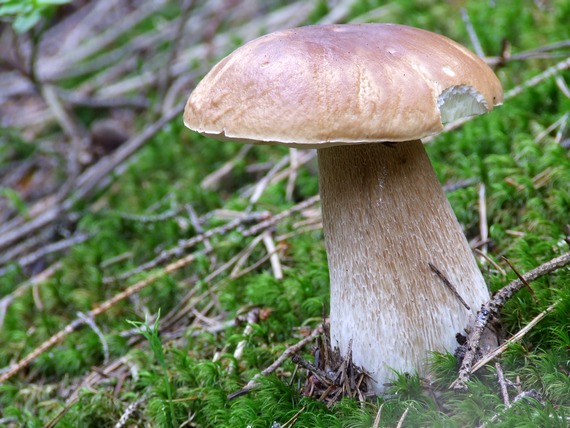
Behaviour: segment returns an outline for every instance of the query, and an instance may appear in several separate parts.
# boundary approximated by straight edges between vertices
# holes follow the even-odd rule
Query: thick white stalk
[[[377,393],[383,393],[383,384],[393,377],[392,370],[425,372],[425,359],[431,351],[454,351],[457,345],[455,333],[462,333],[473,320],[477,310],[489,297],[488,290],[465,238],[420,141],[409,141],[392,145],[380,144],[346,145],[318,150],[324,231],[329,264],[331,287],[331,333],[333,345],[340,348],[342,355],[346,355],[351,339],[354,363],[367,369],[376,381],[371,387]],[[466,307],[432,270],[430,262],[447,278],[470,309]]]

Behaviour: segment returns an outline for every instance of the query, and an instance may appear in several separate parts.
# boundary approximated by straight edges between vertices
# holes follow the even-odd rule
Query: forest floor
[[[0,25],[0,426],[60,427],[151,426],[226,427],[475,427],[565,427],[570,425],[570,28],[569,1],[448,1],[312,0],[294,1],[214,0],[204,1],[80,0],[41,11],[39,22],[22,7],[11,12],[22,20]],[[493,315],[504,331],[506,344],[492,355],[474,355],[475,369],[466,370],[452,354],[433,354],[428,376],[396,372],[383,397],[372,398],[362,394],[317,394],[310,388],[315,346],[324,344],[329,297],[329,280],[322,228],[315,152],[264,146],[250,146],[212,141],[186,129],[181,121],[184,104],[193,87],[217,61],[247,41],[275,30],[312,23],[391,22],[415,26],[448,36],[481,55],[497,74],[505,90],[505,103],[490,114],[447,126],[445,132],[425,143],[428,154],[478,260],[491,293],[511,286]]]

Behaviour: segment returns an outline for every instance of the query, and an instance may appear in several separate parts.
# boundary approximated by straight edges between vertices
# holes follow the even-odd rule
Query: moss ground
[[[0,332],[0,367],[8,367],[77,318],[136,282],[158,275],[158,279],[129,298],[118,303],[44,353],[12,379],[0,385],[0,426],[114,427],[126,415],[124,426],[265,427],[313,427],[428,426],[565,427],[570,425],[570,268],[563,269],[531,283],[534,295],[524,289],[507,303],[501,320],[508,337],[517,332],[552,303],[561,301],[548,315],[496,360],[513,386],[508,389],[513,405],[505,406],[493,361],[470,380],[468,393],[456,393],[447,388],[457,375],[458,362],[452,355],[433,355],[430,383],[414,374],[398,374],[388,396],[363,403],[346,399],[328,407],[299,393],[306,374],[287,358],[273,374],[258,377],[259,386],[229,401],[228,395],[239,390],[321,322],[322,310],[328,306],[328,272],[321,228],[294,233],[297,222],[315,222],[315,207],[292,213],[271,230],[283,267],[283,279],[277,279],[268,261],[252,266],[268,253],[262,242],[254,246],[240,269],[254,268],[243,275],[231,268],[211,274],[250,245],[256,237],[242,233],[256,221],[215,236],[169,259],[168,263],[194,253],[196,260],[173,272],[160,274],[166,263],[117,281],[107,280],[136,268],[190,238],[227,223],[220,210],[239,216],[250,210],[278,214],[319,192],[313,159],[299,170],[291,199],[287,197],[287,176],[270,184],[254,204],[249,203],[252,187],[289,152],[278,147],[253,147],[212,190],[204,189],[200,181],[237,155],[242,146],[208,140],[185,129],[180,120],[172,121],[147,143],[110,186],[76,205],[77,229],[92,236],[63,255],[47,256],[42,267],[61,262],[51,276],[9,302]],[[479,237],[478,191],[484,184],[489,230],[488,255],[505,273],[486,261],[480,265],[493,292],[517,277],[501,257],[505,257],[522,273],[570,250],[570,117],[570,99],[552,77],[509,98],[500,108],[434,140],[426,147],[442,184],[471,183],[447,193],[451,203],[470,240]],[[570,39],[570,4],[566,1],[506,1],[464,2],[359,0],[352,2],[346,21],[374,16],[371,11],[383,11],[375,22],[398,22],[442,33],[472,48],[460,10],[465,7],[486,56],[499,56],[506,39],[513,54]],[[506,92],[569,56],[568,48],[555,51],[556,57],[508,61],[496,70]],[[0,165],[35,156],[34,142],[21,138],[18,130],[2,130]],[[30,277],[30,271],[14,266],[0,277],[0,296],[9,296]],[[332,9],[324,2],[315,2],[304,23],[317,22]],[[162,16],[151,16],[142,26],[151,27],[178,13],[170,3]],[[256,307],[261,313],[248,330],[244,318]],[[146,322],[153,328],[142,334],[129,321]],[[87,112],[78,118],[88,124],[96,113]],[[567,119],[558,129],[546,130],[565,115]],[[188,207],[200,218],[199,226],[192,222]],[[558,75],[570,85],[570,73],[566,70]],[[144,126],[145,117],[135,119],[137,130]],[[25,202],[12,197],[20,206],[25,216]],[[309,345],[302,354],[311,360]],[[289,2],[272,5],[276,10]]]

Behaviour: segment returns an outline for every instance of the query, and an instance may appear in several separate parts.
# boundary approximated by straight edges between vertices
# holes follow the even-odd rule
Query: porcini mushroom
[[[247,43],[219,62],[196,87],[187,103],[184,115],[185,126],[215,139],[261,144],[282,144],[298,148],[317,148],[324,233],[330,273],[330,322],[332,343],[346,356],[351,342],[353,362],[372,374],[371,388],[379,394],[394,370],[423,372],[426,355],[431,351],[454,351],[457,337],[472,322],[480,305],[489,299],[488,290],[466,240],[434,172],[420,139],[441,132],[446,121],[487,112],[502,102],[501,84],[488,66],[470,51],[445,37],[427,31],[393,24],[305,26],[273,33]],[[456,289],[454,294],[432,270],[432,263]]]

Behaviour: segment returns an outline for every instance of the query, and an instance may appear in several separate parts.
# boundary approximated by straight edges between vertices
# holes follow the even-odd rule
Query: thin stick
[[[259,385],[257,380],[261,376],[266,376],[272,373],[285,362],[284,361],[292,355],[297,353],[307,344],[314,340],[317,336],[323,332],[323,327],[320,325],[311,332],[312,333],[295,344],[289,347],[269,366],[260,373],[254,376],[243,389],[229,395],[228,400],[238,397]]]
[[[77,233],[71,237],[44,246],[33,252],[22,257],[16,261],[16,264],[21,267],[25,267],[30,265],[45,257],[50,254],[63,251],[77,244],[84,242],[92,237],[92,234],[82,233]],[[8,271],[14,269],[16,265],[9,265],[9,266],[0,268],[0,275],[4,275]]]
[[[184,108],[184,103],[180,103],[160,119],[149,125],[141,132],[126,142],[113,154],[103,158],[80,175],[75,183],[74,189],[67,189],[62,198],[68,196],[64,203],[58,203],[42,211],[39,215],[24,223],[4,232],[0,237],[0,250],[8,246],[62,218],[72,207],[74,203],[89,196],[96,189],[101,185],[101,181],[106,177],[144,145],[149,139],[153,137],[169,122],[181,114]],[[73,190],[74,193],[69,197],[67,193]]]
[[[249,145],[243,145],[237,154],[231,159],[222,165],[222,167],[211,173],[204,178],[201,183],[201,188],[209,190],[216,190],[219,188],[221,180],[230,173],[238,162],[241,162],[253,146],[248,144]]]
[[[178,256],[185,251],[206,240],[218,234],[225,234],[246,222],[256,218],[260,218],[264,214],[252,213],[249,216],[238,218],[224,225],[208,230],[203,233],[188,239],[179,241],[177,246],[163,251],[155,258],[138,266],[131,270],[118,275],[114,277],[107,277],[103,278],[103,283],[109,283],[124,280],[134,275],[156,267],[170,259]]]
[[[267,220],[261,222],[254,226],[249,229],[245,230],[243,233],[244,236],[249,236],[258,234],[261,231],[271,226],[288,217],[293,213],[301,211],[316,203],[320,201],[320,196],[316,195],[290,208],[285,210],[280,213],[275,215]]]
[[[286,201],[293,201],[293,195],[295,187],[295,183],[297,178],[297,174],[299,166],[299,162],[298,160],[299,156],[298,149],[294,148],[289,148],[290,168],[290,172],[288,181],[286,189]]]
[[[559,75],[555,79],[556,83],[558,87],[564,95],[568,98],[570,98],[570,89],[567,85],[563,77]]]
[[[93,166],[84,172],[78,179],[78,184],[75,190],[75,194],[68,204],[70,204],[91,194],[98,186],[103,178],[107,176],[136,152],[150,139],[163,129],[165,125],[180,115],[184,108],[186,102],[181,102],[155,122],[149,125],[141,132],[123,144],[114,152],[110,155],[102,159]]]
[[[473,251],[482,257],[488,262],[505,278],[506,274],[505,270],[501,267],[487,254],[483,253],[480,249],[477,248]]]
[[[290,156],[286,155],[270,169],[264,177],[255,185],[253,193],[249,200],[250,204],[255,204],[259,199],[262,195],[265,190],[270,183],[271,179],[289,162],[289,157]]]
[[[536,136],[534,140],[535,144],[536,143],[540,142],[543,138],[555,129],[556,129],[564,125],[568,118],[569,113],[567,111],[565,114],[548,127],[543,131]],[[558,75],[557,80],[559,76]]]
[[[305,227],[299,228],[294,229],[294,231],[281,235],[277,236],[276,239],[278,241],[284,241],[296,236],[306,233],[308,233],[317,230],[322,230],[323,226],[321,221],[317,222],[317,223],[309,225]]]
[[[292,428],[296,422],[301,413],[306,410],[306,406],[303,406],[300,410],[293,415],[285,424],[281,425],[281,428]]]
[[[257,246],[262,240],[262,235],[258,235],[239,253],[235,256],[227,263],[223,266],[229,265],[227,264],[230,263],[234,266],[230,274],[230,279],[235,279],[243,275],[243,271],[239,271],[246,262]],[[265,256],[267,257],[261,258],[265,261],[269,258],[269,254]]]
[[[268,261],[273,254],[271,253],[267,253],[269,254],[266,254],[258,260],[246,268],[242,270],[237,270],[230,275],[230,279],[235,279],[243,276],[253,271]]]
[[[570,264],[570,251],[541,265],[521,276],[528,282],[531,282],[539,278]],[[494,294],[493,297],[489,303],[491,312],[493,316],[497,316],[500,310],[511,296],[525,286],[524,284],[520,279],[516,279]]]
[[[79,168],[85,159],[87,146],[88,145],[87,134],[73,114],[64,107],[55,88],[51,85],[42,85],[40,87],[42,95],[56,119],[66,135],[71,139],[72,150],[68,152],[68,165],[69,179],[74,180],[79,172]]]
[[[534,86],[547,79],[566,69],[570,68],[570,57],[550,67],[541,73],[536,76],[517,86],[508,91],[504,95],[504,99],[506,100],[520,94],[524,90]]]
[[[534,291],[530,285],[514,266],[507,258],[503,256],[502,258],[509,266],[517,276],[523,284],[529,291],[531,295],[536,303],[539,303]]]
[[[499,362],[496,362],[495,365],[497,373],[497,376],[500,387],[504,405],[508,408],[510,406],[510,402],[507,387],[502,368]]]
[[[299,366],[303,368],[315,376],[323,383],[330,386],[331,385],[342,386],[342,382],[332,376],[324,370],[316,366],[312,363],[306,360],[298,355],[292,355],[292,362]]]
[[[148,394],[144,393],[142,396],[127,406],[127,407],[116,424],[114,428],[123,428],[127,423],[132,414],[133,414],[142,403],[148,399]]]
[[[98,327],[93,318],[86,315],[81,312],[77,312],[78,318],[84,321],[84,323],[88,325],[95,333],[98,337],[102,345],[104,358],[103,363],[105,366],[108,362],[109,358],[109,348],[105,337],[101,331]]]
[[[89,38],[87,43],[84,43],[80,48],[68,50],[62,58],[58,58],[58,69],[64,69],[73,68],[74,65],[94,54],[104,49],[115,41],[119,37],[124,34],[143,20],[160,10],[164,6],[159,2],[150,2],[137,7],[134,12],[123,17],[125,18],[114,23],[116,25],[108,26],[106,30],[96,37]]]
[[[266,376],[272,373],[291,355],[297,353],[307,344],[313,341],[317,336],[323,332],[322,326],[318,326],[311,332],[312,333],[295,344],[286,349],[282,354],[275,362],[265,369],[260,373],[262,376]]]
[[[201,224],[198,216],[193,207],[189,204],[185,207],[191,222],[196,232],[204,235],[205,231]],[[213,247],[209,239],[205,238],[203,242],[205,247],[208,251],[212,251]],[[215,257],[212,256],[211,261],[212,265],[216,264],[215,263]]]
[[[189,18],[190,13],[194,5],[194,0],[184,0],[181,13],[178,19],[178,24],[175,35],[172,41],[169,55],[166,61],[167,66],[164,68],[162,76],[159,76],[159,82],[158,99],[163,99],[162,112],[164,114],[168,108],[164,103],[165,97],[164,95],[168,90],[172,83],[173,77],[171,69],[168,65],[173,63],[179,52],[181,43],[184,38],[184,32],[185,26]]]
[[[55,263],[33,277],[19,285],[12,293],[5,296],[0,300],[0,330],[2,327],[6,312],[11,302],[16,298],[24,294],[29,288],[34,287],[46,280],[51,276],[62,266],[62,262],[60,261]]]

